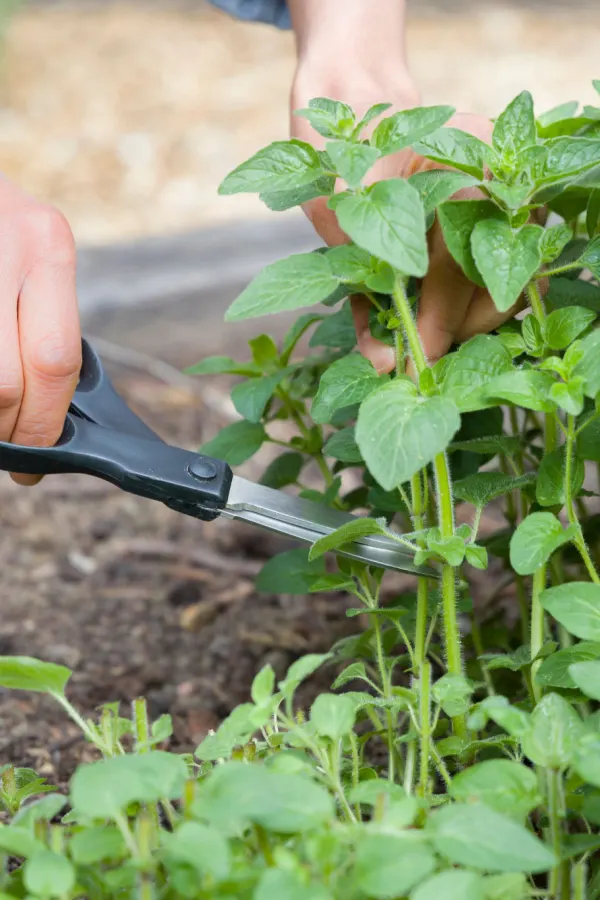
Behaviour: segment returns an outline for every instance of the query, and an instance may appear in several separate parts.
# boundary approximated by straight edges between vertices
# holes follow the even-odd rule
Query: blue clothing
[[[285,29],[290,29],[291,24],[289,12],[285,0],[209,0],[210,3],[233,16],[243,20],[264,22]]]

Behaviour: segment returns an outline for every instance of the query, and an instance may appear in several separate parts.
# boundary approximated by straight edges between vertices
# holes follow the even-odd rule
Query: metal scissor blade
[[[227,517],[244,521],[274,532],[287,535],[300,541],[312,544],[321,537],[356,519],[353,515],[307,500],[301,499],[247,480],[234,475],[227,503],[221,514]],[[430,568],[416,566],[412,554],[391,538],[377,535],[363,537],[358,541],[345,545],[343,549],[337,552],[370,565],[438,578],[438,573]]]

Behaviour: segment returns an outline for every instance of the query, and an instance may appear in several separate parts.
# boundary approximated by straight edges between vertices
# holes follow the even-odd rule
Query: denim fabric
[[[210,3],[237,18],[252,21],[265,22],[286,30],[291,27],[289,12],[285,0],[209,0]]]

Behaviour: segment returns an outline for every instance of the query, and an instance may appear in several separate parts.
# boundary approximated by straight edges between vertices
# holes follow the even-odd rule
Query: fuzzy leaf
[[[324,455],[349,464],[355,464],[363,462],[362,456],[355,439],[355,430],[354,426],[350,426],[333,434],[326,443],[323,449]]]
[[[356,244],[398,269],[405,275],[423,276],[427,272],[428,262],[424,209],[417,191],[404,179],[392,179],[378,182],[362,194],[345,196],[336,206],[336,213],[340,227]]]
[[[377,535],[388,536],[388,531],[379,521],[371,518],[359,518],[346,524],[312,544],[309,554],[309,560],[321,558],[326,552],[334,551],[350,543],[370,535]]]
[[[333,195],[335,188],[335,175],[323,175],[308,184],[288,190],[277,190],[261,191],[258,198],[271,210],[277,212],[285,211],[294,207],[303,205],[319,197]]]
[[[572,526],[564,530],[560,521],[553,514],[546,512],[535,512],[526,517],[520,524],[510,540],[510,557],[511,563],[516,572],[521,575],[531,575],[552,556],[556,549],[572,540],[576,533]]]
[[[455,496],[459,499],[477,506],[485,506],[495,498],[536,483],[536,474],[530,473],[518,477],[507,475],[501,472],[480,472],[455,482],[454,489]]]
[[[259,450],[266,438],[266,434],[262,425],[245,421],[240,421],[227,426],[214,438],[201,447],[201,452],[209,456],[213,456],[223,460],[233,466],[240,465],[251,457]]]
[[[542,231],[541,227],[536,225],[527,225],[515,232],[508,222],[494,219],[488,219],[477,223],[472,233],[471,242],[473,257],[498,310],[506,313],[517,301],[531,279],[536,273],[541,265],[540,242]]]
[[[588,697],[596,701],[600,701],[600,659],[574,662],[570,665],[568,670],[570,677],[576,686]],[[596,656],[600,656],[600,646],[599,644]]]
[[[266,267],[239,296],[228,309],[225,317],[227,321],[238,321],[263,315],[315,305],[323,301],[334,291],[338,284],[338,280],[333,274],[325,254],[304,253],[293,255]]]
[[[400,111],[381,121],[373,133],[371,143],[384,155],[395,153],[436,132],[451,118],[455,111],[452,107],[444,106],[424,107]]]
[[[452,399],[434,397],[423,400],[418,399],[413,384],[403,379],[396,379],[368,396],[360,408],[356,430],[356,440],[370,472],[384,489],[389,490],[407,481],[445,449],[460,426],[460,415]]]
[[[380,151],[375,147],[364,144],[338,140],[326,142],[326,151],[331,159],[338,174],[348,185],[352,190],[360,187],[363,178],[381,155]]]
[[[330,738],[333,741],[338,741],[351,732],[354,726],[356,715],[354,703],[348,698],[343,695],[338,695],[323,693],[317,697],[311,708],[310,719],[318,735]]]
[[[435,875],[418,886],[411,896],[411,900],[461,900],[483,900],[483,882],[479,874],[465,870],[449,869]]]
[[[475,411],[489,405],[484,396],[484,389],[495,377],[512,370],[512,358],[498,337],[487,335],[479,335],[461,346],[457,353],[449,355],[449,363],[442,384],[442,394],[454,401],[461,412]]]
[[[479,184],[479,180],[472,176],[460,172],[436,169],[417,173],[409,177],[409,182],[417,189],[423,203],[426,215],[434,212],[438,205],[449,199],[459,191]]]
[[[271,375],[250,379],[234,387],[231,392],[231,398],[236,410],[244,419],[255,424],[260,422],[269,401],[272,397],[280,381],[284,378],[286,373],[282,371]]]
[[[493,134],[493,145],[502,153],[508,146],[518,153],[529,146],[536,144],[537,140],[537,133],[533,102],[533,98],[529,92],[523,90],[509,105],[496,121]]]
[[[277,191],[290,190],[315,181],[322,173],[321,161],[317,151],[308,144],[298,140],[277,141],[262,149],[227,175],[219,187],[219,194],[232,194],[248,192]]]
[[[565,452],[563,448],[544,455],[538,471],[536,490],[536,498],[540,506],[562,506],[566,502],[565,493]],[[583,462],[576,457],[573,461],[571,476],[571,492],[573,497],[577,496],[582,487],[585,476],[585,468]]]
[[[592,138],[578,137],[559,137],[548,141],[548,152],[541,176],[541,183],[548,184],[566,179],[584,172],[600,163],[600,140]]]
[[[555,863],[552,853],[541,841],[522,826],[511,819],[483,805],[457,803],[445,807],[435,813],[429,821],[427,827],[437,852],[455,864],[493,873],[512,872],[538,873],[549,870]]]
[[[361,402],[380,385],[388,380],[388,375],[380,376],[371,363],[364,357],[358,354],[352,354],[334,362],[325,372],[320,379],[318,391],[312,403],[311,414],[314,421],[319,424],[330,422],[333,414],[336,410],[356,404]]]
[[[299,595],[306,594],[315,580],[325,574],[324,562],[320,559],[309,560],[307,549],[303,547],[280,553],[268,560],[259,573],[256,580],[256,587],[259,592],[267,593]]]
[[[499,812],[522,821],[539,803],[537,780],[535,773],[525,766],[513,761],[501,759],[490,759],[471,766],[454,776],[450,788],[451,797],[456,801],[468,803],[480,802]]]
[[[368,897],[383,900],[408,894],[413,887],[431,874],[435,867],[435,857],[424,843],[409,839],[406,835],[396,834],[367,834],[361,837],[356,850],[356,862],[350,876],[352,885],[365,892]]]
[[[595,312],[581,307],[564,307],[549,314],[544,324],[543,331],[546,343],[551,350],[564,350],[584,331],[589,327],[596,317]]]
[[[544,687],[560,688],[567,690],[576,690],[576,685],[570,673],[570,666],[576,663],[597,660],[600,656],[600,643],[588,641],[583,641],[575,645],[559,650],[544,659],[535,675],[535,681]]]
[[[269,465],[261,477],[260,483],[268,487],[276,489],[280,489],[297,481],[305,461],[302,454],[293,452],[286,452],[275,458]]]
[[[66,685],[72,674],[69,668],[27,657],[13,656],[15,657],[0,657],[0,687],[12,690],[21,690],[46,693],[56,696],[63,696]]]
[[[547,768],[564,769],[570,764],[583,731],[583,725],[577,713],[563,697],[551,692],[543,697],[533,710],[529,729],[523,736],[521,740],[523,752],[534,764]]]
[[[439,163],[464,172],[479,179],[483,179],[485,162],[490,150],[489,146],[477,138],[461,130],[445,126],[412,146],[416,153]]]
[[[544,590],[541,596],[542,607],[572,634],[581,639],[592,641],[600,641],[600,586],[586,582],[571,582]]]
[[[471,237],[476,226],[482,221],[490,219],[504,220],[504,215],[491,200],[450,200],[439,205],[437,213],[448,250],[470,280],[484,288],[485,283],[475,261],[472,250]]]
[[[533,369],[517,369],[500,375],[489,382],[485,388],[485,394],[486,398],[501,400],[536,411],[551,412],[555,411],[555,404],[549,398],[549,393],[556,380],[549,373]]]
[[[581,376],[584,380],[584,391],[585,395],[593,399],[597,395],[600,390],[600,330],[595,330],[582,339],[580,347],[583,352],[583,357],[574,368],[573,373],[574,377]]]
[[[540,251],[542,259],[542,263],[546,264],[554,261],[562,252],[573,237],[573,229],[565,223],[561,223],[556,225],[545,228],[540,243]]]

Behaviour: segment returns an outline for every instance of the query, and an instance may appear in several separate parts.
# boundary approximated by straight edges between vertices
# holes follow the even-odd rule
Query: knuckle
[[[27,209],[24,213],[24,227],[37,255],[42,256],[50,262],[60,265],[75,266],[75,243],[73,234],[68,222],[62,213],[53,207],[48,205],[38,204]]]
[[[79,341],[74,343],[66,338],[62,333],[50,333],[36,343],[32,351],[26,368],[36,377],[43,381],[64,381],[73,382],[79,374],[82,362],[81,345]]]

